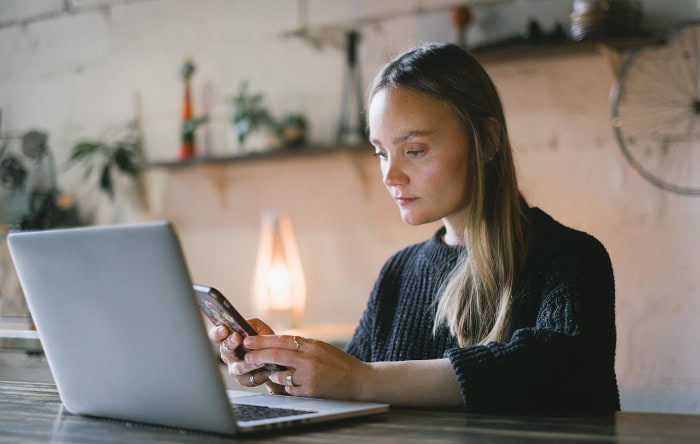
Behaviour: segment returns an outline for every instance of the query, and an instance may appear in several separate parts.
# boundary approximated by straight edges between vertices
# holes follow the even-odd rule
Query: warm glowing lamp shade
[[[302,317],[305,304],[306,292],[306,286],[296,241],[290,220],[286,216],[273,213],[266,213],[262,219],[261,229],[253,287],[254,306],[260,317],[275,330],[298,327]]]

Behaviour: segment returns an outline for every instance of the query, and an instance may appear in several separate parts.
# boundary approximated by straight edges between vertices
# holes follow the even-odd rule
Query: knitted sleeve
[[[515,330],[509,342],[492,343],[449,350],[444,354],[450,361],[457,376],[466,410],[484,412],[545,412],[561,413],[590,412],[601,413],[619,410],[619,399],[614,371],[615,340],[614,283],[612,268],[608,254],[600,243],[590,236],[578,232],[575,241],[566,243],[544,260],[530,278],[531,297],[540,301],[534,326]]]

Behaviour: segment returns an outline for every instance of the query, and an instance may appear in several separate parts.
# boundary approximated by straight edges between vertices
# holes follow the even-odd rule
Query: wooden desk
[[[451,442],[507,443],[534,442],[560,443],[565,442],[625,442],[700,443],[700,416],[634,413],[623,412],[614,416],[599,418],[547,418],[507,417],[465,414],[457,412],[396,408],[385,414],[279,431],[232,437],[213,435],[71,415],[63,410],[55,387],[51,384],[0,381],[0,442],[5,443],[101,443],[105,442],[134,443],[157,443],[280,442],[308,442],[319,443],[358,442],[372,443]]]

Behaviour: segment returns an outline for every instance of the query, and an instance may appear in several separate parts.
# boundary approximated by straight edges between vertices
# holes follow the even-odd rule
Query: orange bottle
[[[193,119],[193,113],[190,88],[190,80],[194,70],[194,66],[191,60],[187,59],[183,68],[182,73],[184,84],[184,94],[181,119],[181,143],[179,155],[179,159],[189,159],[193,157],[195,153],[194,133],[195,127]]]

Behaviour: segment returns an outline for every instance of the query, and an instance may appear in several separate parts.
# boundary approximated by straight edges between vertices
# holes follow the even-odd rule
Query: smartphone
[[[238,312],[222,293],[215,288],[197,284],[193,284],[193,288],[196,294],[198,305],[202,313],[215,325],[224,325],[231,331],[239,332],[244,337],[257,335],[257,333],[253,328]],[[238,359],[242,359],[248,350],[241,345],[233,352]],[[267,370],[276,371],[286,370],[286,367],[274,364],[267,364],[263,368]]]

